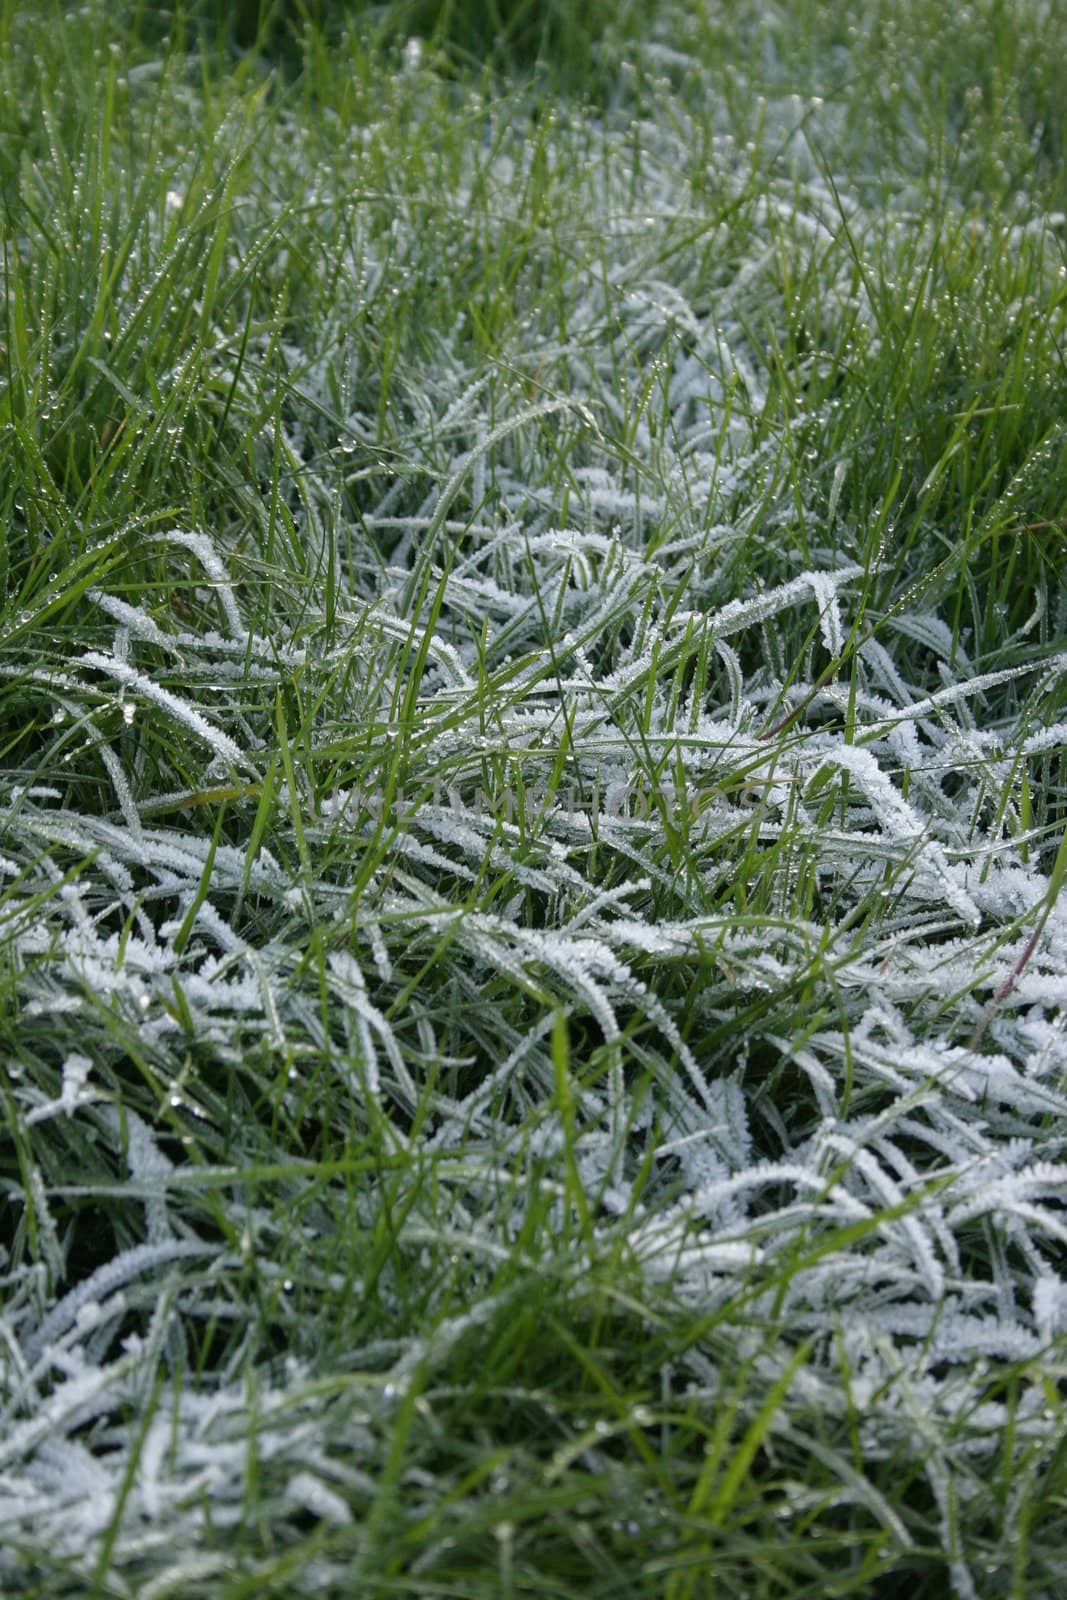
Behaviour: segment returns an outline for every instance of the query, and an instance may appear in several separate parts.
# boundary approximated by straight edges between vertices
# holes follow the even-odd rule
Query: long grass
[[[1056,1600],[1067,1581],[1067,1041],[1067,710],[1066,8],[1057,0],[889,1],[862,14],[820,4],[439,7],[0,8],[3,311],[0,323],[0,1090],[0,1587],[9,1595],[238,1600],[238,1596],[826,1597]]]

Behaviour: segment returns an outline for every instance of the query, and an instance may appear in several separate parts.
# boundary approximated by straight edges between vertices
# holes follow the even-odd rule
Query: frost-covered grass
[[[569,44],[527,76],[475,76],[459,34],[404,48],[397,12],[329,10],[327,33],[262,33],[274,56],[219,54],[203,33],[93,0],[68,14],[26,1],[0,10],[3,319],[0,328],[0,983],[0,1588],[9,1595],[237,1600],[237,1596],[658,1597],[1059,1597],[1067,1584],[1067,909],[1067,583],[1067,7],[1059,0],[892,0],[866,8],[772,0],[609,8],[578,92]]]

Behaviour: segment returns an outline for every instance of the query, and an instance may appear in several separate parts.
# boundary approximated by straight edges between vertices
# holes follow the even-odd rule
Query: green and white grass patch
[[[407,48],[382,9],[289,28],[284,61],[91,4],[68,14],[9,7],[0,27],[4,318],[0,331],[1,721],[0,1586],[30,1595],[774,1596],[915,1594],[1055,1600],[1065,1580],[1067,1309],[1067,845],[1067,268],[1061,108],[1049,62],[1067,43],[1063,6],[989,2],[957,15],[925,2],[849,24],[825,6],[662,6],[640,27],[622,7],[590,38],[587,100],[550,52],[512,79],[474,72],[441,31]]]

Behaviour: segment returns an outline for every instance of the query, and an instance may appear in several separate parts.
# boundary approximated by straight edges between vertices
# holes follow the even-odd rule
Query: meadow
[[[0,5],[0,1592],[46,1600],[240,1600],[247,1595],[537,1600],[1057,1600],[1067,1589],[1067,380],[1067,2],[891,0],[853,9],[822,0],[474,0],[74,6]]]

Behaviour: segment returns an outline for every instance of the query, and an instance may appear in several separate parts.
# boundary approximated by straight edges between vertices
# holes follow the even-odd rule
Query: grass
[[[808,1595],[1055,1600],[1067,1577],[1065,1185],[1067,368],[1066,11],[1058,0],[888,1],[855,20],[828,4],[754,4],[504,8],[488,32],[480,8],[283,6],[165,13],[88,5],[0,9],[3,313],[0,325],[0,985],[0,1519],[3,1592],[43,1597],[368,1595],[796,1600]]]

